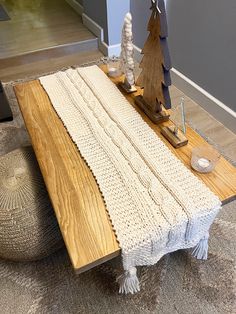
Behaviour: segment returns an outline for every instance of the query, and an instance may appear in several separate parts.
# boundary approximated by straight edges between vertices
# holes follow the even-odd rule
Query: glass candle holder
[[[196,147],[192,150],[191,165],[193,169],[201,173],[208,173],[214,170],[215,167],[217,163],[220,158],[220,153],[211,146],[209,145],[205,145],[197,147]]]
[[[108,65],[107,63],[108,76],[113,77],[117,77],[122,75],[122,73],[120,69],[120,61],[117,59],[113,59],[115,60],[109,60]]]

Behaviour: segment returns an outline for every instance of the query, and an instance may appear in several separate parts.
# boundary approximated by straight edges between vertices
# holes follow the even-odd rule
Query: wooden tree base
[[[174,127],[170,126],[168,127],[161,127],[161,134],[171,143],[173,147],[178,148],[184,146],[188,143],[188,139],[185,136],[181,130],[178,130],[178,134],[176,136],[174,132]]]
[[[135,97],[135,102],[138,106],[150,119],[153,123],[158,124],[169,120],[169,115],[162,111],[158,113],[154,112],[150,110],[147,104],[144,100],[142,96],[138,95],[140,96]]]
[[[120,83],[119,85],[125,92],[129,94],[137,91],[136,87],[134,86],[133,86],[130,88],[129,89],[125,83]]]

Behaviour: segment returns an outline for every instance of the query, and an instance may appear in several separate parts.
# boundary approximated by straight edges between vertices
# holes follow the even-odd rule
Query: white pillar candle
[[[197,161],[199,166],[203,169],[203,168],[207,168],[210,164],[210,161],[209,160],[204,158],[201,158]]]

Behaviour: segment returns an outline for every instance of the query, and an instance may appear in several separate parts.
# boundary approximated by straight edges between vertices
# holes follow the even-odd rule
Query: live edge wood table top
[[[108,260],[120,254],[120,249],[107,214],[103,199],[93,176],[54,110],[46,93],[38,80],[34,80],[26,83],[15,85],[15,91],[24,120],[32,141],[33,146],[60,227],[73,267],[80,273]],[[236,169],[227,161],[222,156],[214,171],[209,174],[201,174],[193,172],[225,203],[236,197]],[[191,170],[190,163],[191,152],[194,147],[203,144],[208,145],[201,136],[188,127],[187,131],[188,145],[181,148],[175,149],[160,135],[160,127],[150,122],[146,116],[140,112],[144,119],[161,138],[178,158]],[[134,96],[139,95],[141,90],[134,94],[126,96],[135,108]],[[121,79],[112,79],[117,85]]]

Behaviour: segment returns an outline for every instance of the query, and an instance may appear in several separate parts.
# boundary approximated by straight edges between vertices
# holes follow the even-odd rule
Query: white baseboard
[[[209,113],[219,121],[226,127],[235,133],[236,133],[236,112],[229,108],[222,102],[209,93],[198,85],[185,76],[177,70],[173,68],[171,71],[171,75],[172,79],[174,85],[181,90],[188,96],[192,99],[202,107]]]
[[[231,109],[219,100],[185,76],[173,67],[171,73],[172,80],[173,84],[185,94],[192,99],[202,107],[209,113],[219,121],[226,127],[235,133],[236,133],[236,112]],[[139,63],[142,58],[141,49],[134,45],[134,56]]]
[[[84,14],[83,13],[83,6],[76,1],[74,0],[66,0],[67,3],[72,7],[73,7],[76,12],[80,15]]]
[[[106,45],[108,44],[104,42],[104,32],[103,28],[94,21],[88,16],[84,13],[82,15],[83,23],[94,35],[98,37],[99,44],[99,48],[103,54],[110,57],[113,56],[119,56],[120,54],[121,49],[121,45],[120,43],[115,45]]]
[[[92,33],[98,37],[99,41],[104,42],[104,31],[102,27],[100,26],[88,16],[84,13],[83,12],[82,17],[83,23]]]
[[[108,56],[110,57],[115,56],[119,56],[121,52],[121,44],[112,45],[108,45],[104,42],[101,42],[99,46],[99,48],[103,54]]]

